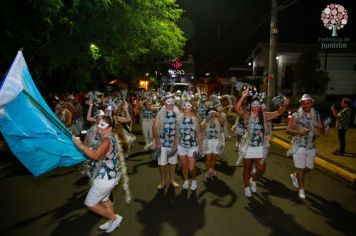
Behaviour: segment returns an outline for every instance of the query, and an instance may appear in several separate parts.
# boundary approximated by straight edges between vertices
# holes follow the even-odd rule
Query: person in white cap
[[[106,218],[108,221],[102,225],[99,226],[99,229],[104,230],[108,233],[110,233],[120,226],[123,217],[115,213],[112,202],[110,201],[109,197],[113,188],[117,185],[121,175],[120,168],[120,164],[118,158],[120,152],[119,148],[120,148],[112,130],[112,121],[110,117],[105,115],[100,118],[97,126],[98,128],[98,132],[101,138],[100,142],[95,150],[90,148],[82,143],[79,139],[73,138],[73,141],[80,150],[88,157],[93,160],[100,161],[100,169],[95,174],[94,180],[84,202],[88,209],[101,216]]]
[[[164,105],[157,113],[154,120],[153,127],[153,135],[155,139],[156,143],[156,148],[160,149],[160,156],[158,157],[158,161],[160,177],[160,183],[157,188],[159,190],[163,190],[166,184],[167,166],[169,163],[170,184],[174,187],[179,187],[179,184],[175,180],[175,175],[177,160],[177,155],[178,154],[174,153],[173,146],[175,139],[177,123],[177,118],[179,117],[180,113],[179,109],[174,105],[175,102],[173,97],[174,95],[168,92],[164,97]]]
[[[306,197],[304,188],[305,178],[307,172],[314,168],[314,160],[316,153],[316,146],[315,141],[318,128],[323,133],[323,128],[319,113],[313,108],[314,101],[309,94],[304,94],[300,100],[300,106],[298,110],[294,113],[292,115],[289,121],[287,129],[287,133],[293,136],[291,144],[291,148],[289,152],[293,155],[294,166],[296,171],[290,175],[292,182],[293,186],[298,189],[298,194],[301,199],[305,199]]]
[[[98,126],[99,121],[105,114],[102,110],[98,110],[94,115],[93,119],[89,114],[87,115],[88,121],[93,122],[93,123],[89,129],[85,132],[85,137],[83,143],[85,145],[94,150],[96,150],[100,142],[100,137],[98,131]],[[96,163],[98,162],[91,160],[86,160],[82,165],[83,170],[83,174],[87,175],[89,178],[89,183],[92,184],[93,178],[91,177],[95,176],[96,166],[97,168]],[[89,110],[90,112],[90,107]]]
[[[183,111],[178,118],[177,130],[176,135],[176,140],[174,148],[177,144],[177,152],[181,163],[184,180],[183,189],[189,189],[189,172],[192,178],[191,187],[192,192],[197,189],[196,170],[196,162],[195,157],[197,154],[202,155],[202,139],[201,130],[198,118],[195,114],[192,109],[192,105],[190,101],[185,101],[182,107]]]

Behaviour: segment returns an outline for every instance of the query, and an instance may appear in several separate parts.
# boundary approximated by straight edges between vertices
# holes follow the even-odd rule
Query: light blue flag
[[[71,134],[48,106],[37,89],[33,81],[21,51],[19,51],[2,84],[0,84],[0,130],[12,152],[28,169],[33,175],[37,176],[45,173],[58,167],[75,165],[87,159],[76,147],[73,143],[71,138]]]

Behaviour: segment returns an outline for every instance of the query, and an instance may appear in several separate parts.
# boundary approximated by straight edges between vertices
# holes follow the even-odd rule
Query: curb
[[[351,182],[352,185],[355,185],[356,181],[356,175],[348,171],[328,162],[321,158],[317,156],[315,158],[315,164],[327,170],[332,172],[346,180],[350,182]],[[288,143],[278,138],[272,136],[271,141],[283,147],[284,148],[289,149],[291,145]]]

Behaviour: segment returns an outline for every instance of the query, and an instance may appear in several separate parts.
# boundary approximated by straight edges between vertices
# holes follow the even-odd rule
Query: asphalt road
[[[306,185],[307,199],[303,201],[298,198],[296,190],[292,186],[288,175],[293,171],[292,159],[285,157],[285,150],[272,146],[267,162],[267,171],[258,184],[258,193],[248,200],[243,194],[242,167],[235,167],[236,154],[233,150],[233,142],[228,142],[222,161],[218,161],[216,179],[205,179],[203,162],[199,162],[198,190],[194,192],[170,187],[161,192],[157,192],[159,177],[157,165],[151,161],[149,155],[143,151],[142,138],[139,134],[138,141],[133,148],[127,164],[130,178],[130,185],[133,197],[132,205],[125,205],[122,187],[118,186],[114,192],[116,209],[124,218],[121,226],[111,235],[149,235],[156,236],[225,235],[355,235],[356,231],[355,221],[356,217],[355,191],[342,181],[316,169],[307,176]],[[10,153],[1,151],[0,156],[0,198],[1,210],[0,235],[77,235],[106,235],[97,229],[104,220],[87,211],[83,204],[88,187],[86,178],[81,175],[76,167],[60,168],[39,177],[32,176]],[[178,170],[177,180],[182,185],[182,178]]]

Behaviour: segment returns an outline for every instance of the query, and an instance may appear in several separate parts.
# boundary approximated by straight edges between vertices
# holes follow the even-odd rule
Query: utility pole
[[[267,105],[268,109],[271,109],[271,101],[272,99],[275,95],[275,83],[276,77],[275,79],[276,71],[276,59],[277,37],[278,32],[277,23],[277,0],[271,0],[272,5],[271,12],[270,33],[269,57],[269,65],[267,81]]]

